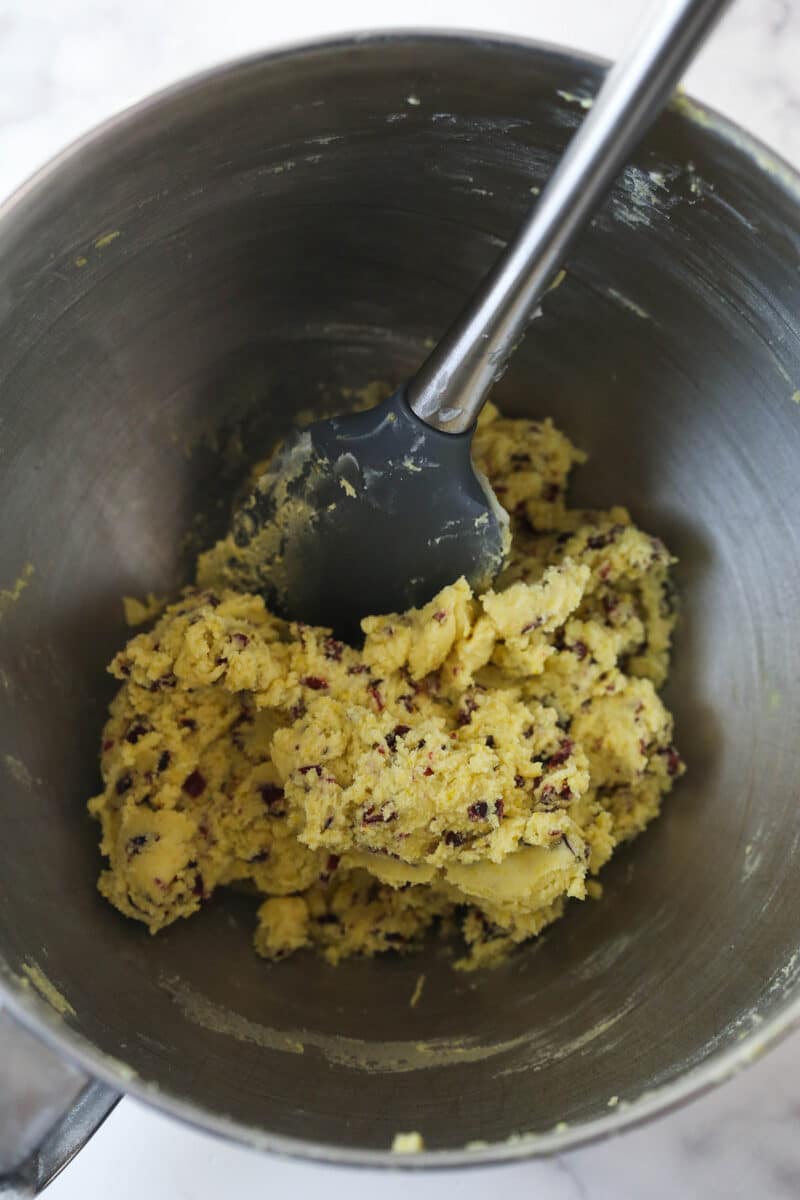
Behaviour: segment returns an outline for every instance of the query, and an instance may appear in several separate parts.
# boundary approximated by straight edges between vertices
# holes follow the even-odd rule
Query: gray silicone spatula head
[[[372,410],[318,422],[287,441],[235,515],[225,575],[240,586],[260,589],[272,612],[332,628],[337,635],[351,641],[359,638],[359,620],[369,613],[401,611],[427,602],[440,588],[464,575],[477,591],[488,587],[502,565],[509,541],[507,516],[497,503],[486,480],[476,473],[470,458],[471,431],[453,436],[430,426],[414,415],[401,393],[395,394]]]
[[[669,97],[684,68],[730,0],[659,0],[655,17],[624,59],[609,73],[596,100],[522,228],[470,302],[406,388],[371,412],[320,422],[287,444],[235,517],[233,535],[236,545],[224,573],[243,588],[258,588],[279,613],[334,628],[343,637],[357,636],[360,619],[370,613],[399,611],[429,600],[443,585],[464,575],[476,590],[488,585],[502,564],[507,538],[501,513],[487,486],[476,475],[470,461],[471,430],[493,383],[501,374],[577,234],[585,227],[631,150]]]

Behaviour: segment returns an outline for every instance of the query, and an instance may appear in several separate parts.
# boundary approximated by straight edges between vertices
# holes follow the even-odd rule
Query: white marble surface
[[[410,1177],[319,1167],[265,1158],[177,1125],[129,1101],[123,1101],[92,1143],[51,1188],[53,1200],[90,1200],[112,1187],[116,1200],[201,1200],[269,1192],[297,1197],[396,1197],[414,1191],[417,1200],[443,1195],[450,1186],[465,1200],[502,1188],[505,1200],[533,1196],[554,1200],[671,1200],[675,1197],[797,1199],[800,1195],[800,1036],[794,1037],[724,1088],[638,1132],[549,1162],[458,1174],[457,1179],[436,1174]],[[490,5],[470,0],[365,0],[296,0],[289,5],[243,0],[0,0],[0,195],[6,194],[60,147],[110,113],[181,76],[225,58],[278,43],[342,30],[407,25],[493,29],[559,42],[609,56],[615,55],[644,7],[640,0],[496,0]],[[686,79],[688,88],[765,139],[800,166],[800,78],[795,65],[800,55],[800,2],[796,0],[738,0]]]

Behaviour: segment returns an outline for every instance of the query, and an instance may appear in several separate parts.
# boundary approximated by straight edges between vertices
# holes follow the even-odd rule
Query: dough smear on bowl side
[[[431,926],[460,930],[467,947],[462,966],[490,965],[564,913],[566,899],[600,895],[596,876],[617,846],[643,831],[684,766],[672,742],[672,719],[655,690],[665,681],[674,617],[667,548],[632,524],[626,509],[578,510],[565,504],[569,472],[585,458],[551,422],[504,418],[489,404],[480,418],[473,455],[512,519],[510,563],[491,591],[478,597],[459,579],[419,610],[366,618],[361,651],[336,640],[326,630],[280,620],[267,611],[260,596],[209,585],[207,561],[202,580],[116,656],[109,669],[122,683],[103,733],[101,760],[104,791],[88,803],[102,827],[101,850],[110,864],[100,875],[99,889],[122,913],[144,922],[153,933],[200,908],[218,887],[238,884],[261,896],[254,948],[270,960],[312,946],[333,963],[348,955],[414,950]]]

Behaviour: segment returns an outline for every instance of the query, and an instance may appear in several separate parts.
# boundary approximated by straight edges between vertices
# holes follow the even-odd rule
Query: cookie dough
[[[254,948],[269,960],[312,946],[333,963],[347,955],[413,950],[432,926],[464,935],[466,967],[493,963],[561,915],[568,899],[600,895],[597,874],[618,845],[634,837],[658,814],[662,797],[685,768],[672,742],[672,719],[656,692],[666,677],[673,618],[668,552],[661,542],[636,528],[623,507],[600,512],[567,507],[567,476],[584,457],[550,421],[507,419],[488,406],[473,443],[475,457],[510,516],[513,540],[509,565],[492,590],[476,598],[461,578],[419,610],[365,618],[363,649],[342,644],[323,629],[285,622],[268,613],[260,596],[207,586],[190,589],[116,656],[109,670],[122,682],[103,734],[101,761],[104,789],[88,806],[102,826],[101,850],[108,860],[99,889],[121,912],[146,924],[152,933],[199,910],[220,886],[238,885],[260,896]]]

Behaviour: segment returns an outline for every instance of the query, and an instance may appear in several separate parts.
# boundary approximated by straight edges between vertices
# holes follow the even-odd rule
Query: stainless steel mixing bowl
[[[582,114],[580,99],[596,90],[603,66],[553,48],[468,36],[405,33],[339,40],[251,59],[197,78],[122,115],[64,154],[7,204],[0,220],[0,557],[1,816],[0,950],[6,1003],[51,1049],[34,1072],[21,1031],[6,1039],[6,1090],[12,1051],[44,1097],[5,1106],[6,1120],[37,1117],[4,1153],[9,1171],[93,1075],[78,1112],[22,1170],[41,1178],[111,1103],[114,1088],[255,1146],[331,1160],[386,1164],[395,1130],[421,1130],[428,1149],[414,1163],[461,1164],[551,1152],[619,1129],[693,1095],[737,1069],[796,1020],[800,1006],[800,894],[797,598],[800,593],[800,184],[786,166],[735,127],[685,100],[662,118],[578,249],[496,394],[509,413],[551,414],[592,457],[577,481],[577,496],[601,505],[621,502],[677,552],[682,614],[669,697],[689,769],[658,822],[604,872],[604,899],[571,906],[566,919],[496,970],[464,976],[436,944],[421,957],[330,966],[305,955],[271,967],[252,952],[253,901],[219,894],[200,916],[151,938],[96,895],[97,833],[83,806],[97,786],[97,740],[112,687],[103,668],[125,636],[120,596],[173,592],[187,579],[195,550],[221,530],[245,465],[305,409],[322,407],[342,388],[407,377],[509,236]],[[76,1064],[63,1086],[41,1081],[60,1075],[52,1047]],[[420,1005],[409,1007],[419,974],[427,977]]]

